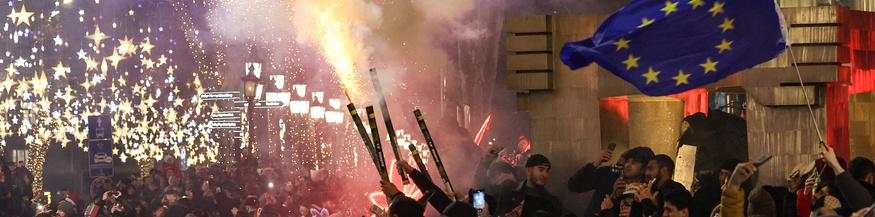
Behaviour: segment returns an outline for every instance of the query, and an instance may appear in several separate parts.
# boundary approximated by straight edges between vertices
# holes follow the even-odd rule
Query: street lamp
[[[247,110],[248,129],[248,133],[247,142],[251,152],[254,151],[252,136],[252,120],[255,102],[260,98],[260,91],[263,87],[263,82],[255,75],[260,73],[260,63],[250,62],[245,63],[248,67],[248,71],[247,75],[241,78],[244,84],[244,95],[248,103]]]

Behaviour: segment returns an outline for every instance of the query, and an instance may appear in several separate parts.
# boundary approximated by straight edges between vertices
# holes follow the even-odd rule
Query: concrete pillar
[[[629,137],[630,147],[645,146],[649,147],[653,150],[655,154],[665,154],[674,158],[677,153],[677,142],[681,133],[680,128],[683,120],[684,102],[675,98],[664,97],[629,96]]]

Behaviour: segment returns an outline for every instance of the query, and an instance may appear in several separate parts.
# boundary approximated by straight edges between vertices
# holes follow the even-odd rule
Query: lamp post
[[[260,63],[250,62],[245,63],[248,67],[248,71],[247,75],[241,78],[244,84],[244,95],[248,103],[247,110],[247,124],[248,126],[247,147],[250,148],[250,152],[254,151],[252,136],[252,120],[254,108],[254,104],[259,97],[259,89],[263,89],[263,85],[261,81],[256,75],[256,65],[259,65],[258,69],[260,72]]]

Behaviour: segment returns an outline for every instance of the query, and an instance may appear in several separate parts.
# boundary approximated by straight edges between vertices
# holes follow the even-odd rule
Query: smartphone
[[[383,216],[385,215],[385,211],[380,208],[380,207],[376,205],[372,205],[369,209],[369,211],[377,216]]]
[[[614,151],[617,145],[614,143],[612,143],[608,145],[608,150],[613,151]]]
[[[475,209],[476,209],[478,213],[482,213],[484,210],[486,206],[485,197],[485,193],[484,189],[473,190],[471,197],[472,199],[472,204]]]
[[[756,168],[763,164],[769,161],[773,156],[774,155],[766,155],[762,157],[755,163]]]

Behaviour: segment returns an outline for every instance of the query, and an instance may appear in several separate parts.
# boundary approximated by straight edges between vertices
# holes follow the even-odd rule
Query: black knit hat
[[[537,154],[530,156],[525,165],[526,168],[530,167],[541,166],[545,166],[549,168],[551,167],[550,161],[544,156],[540,154]]]

